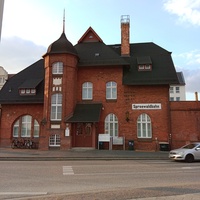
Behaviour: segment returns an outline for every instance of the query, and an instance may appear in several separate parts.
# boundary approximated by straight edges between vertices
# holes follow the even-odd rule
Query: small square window
[[[26,94],[30,94],[30,89],[26,89]]]
[[[25,89],[21,89],[20,92],[20,94],[25,94]]]

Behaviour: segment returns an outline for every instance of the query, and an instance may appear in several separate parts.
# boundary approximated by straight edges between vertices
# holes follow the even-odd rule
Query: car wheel
[[[194,156],[191,154],[187,154],[189,155],[186,155],[185,161],[189,163],[192,163],[194,160]]]

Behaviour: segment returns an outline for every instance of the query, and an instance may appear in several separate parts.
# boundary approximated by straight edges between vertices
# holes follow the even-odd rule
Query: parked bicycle
[[[15,140],[14,138],[11,144],[11,146],[14,150],[14,148],[22,148],[35,149],[36,147],[36,143],[34,141],[27,139],[22,139],[24,138],[18,139],[15,138]]]

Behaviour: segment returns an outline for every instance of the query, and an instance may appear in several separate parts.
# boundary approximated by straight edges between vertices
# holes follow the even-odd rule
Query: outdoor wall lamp
[[[129,111],[127,111],[126,114],[126,120],[128,123],[130,119],[129,116]]]
[[[44,126],[47,122],[46,118],[43,118],[41,122],[42,125]]]

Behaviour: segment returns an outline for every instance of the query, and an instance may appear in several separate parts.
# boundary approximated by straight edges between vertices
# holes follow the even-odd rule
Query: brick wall
[[[171,114],[171,145],[172,149],[181,147],[187,143],[191,142],[200,141],[200,102],[198,101],[186,101],[184,102],[170,102]]]
[[[91,68],[78,69],[78,102],[82,101],[81,92],[83,82],[93,82],[93,102],[103,102],[103,109],[101,113],[101,117],[98,126],[98,133],[104,133],[104,122],[107,115],[111,113],[115,114],[117,116],[119,124],[119,136],[124,136],[126,139],[126,148],[128,148],[128,140],[134,140],[135,148],[141,150],[156,150],[158,142],[168,142],[169,140],[170,129],[169,128],[170,117],[169,108],[169,90],[168,86],[128,86],[122,85],[122,67],[95,67]],[[150,117],[152,122],[152,133],[153,137],[149,140],[142,140],[137,138],[137,120],[138,116],[143,113],[147,113]],[[158,110],[132,110],[132,103],[161,103],[162,109]],[[117,84],[117,100],[106,100],[106,83],[109,81],[115,81]],[[130,119],[127,123],[126,118],[126,112],[129,112],[129,117]]]
[[[42,115],[41,114],[43,110],[43,105],[39,104],[31,105],[21,105],[14,104],[10,105],[2,105],[1,119],[0,123],[1,128],[0,131],[0,146],[10,146],[11,144],[13,128],[14,121],[15,122],[20,116],[25,115],[30,115],[40,123],[42,119]]]

